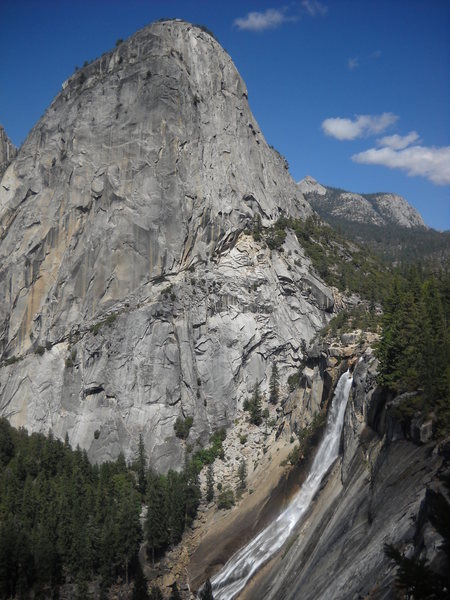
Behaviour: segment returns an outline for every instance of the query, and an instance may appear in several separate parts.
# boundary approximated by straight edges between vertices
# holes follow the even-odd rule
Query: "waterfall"
[[[294,528],[306,512],[321,483],[324,476],[339,454],[339,447],[346,406],[352,383],[352,376],[348,370],[341,377],[337,383],[327,421],[325,432],[314,459],[309,475],[299,491],[285,510],[269,525],[245,546],[229,559],[223,568],[212,580],[212,587],[215,600],[233,600],[259,568],[271,558],[282,546],[286,541]]]

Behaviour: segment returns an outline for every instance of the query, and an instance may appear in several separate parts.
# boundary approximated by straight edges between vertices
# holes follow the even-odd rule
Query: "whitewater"
[[[315,457],[309,474],[306,480],[287,508],[269,525],[245,546],[232,556],[222,569],[211,581],[215,600],[233,600],[245,586],[249,580],[283,545],[305,514],[321,484],[323,478],[339,454],[340,441],[346,407],[352,383],[352,375],[348,371],[341,376],[336,386],[331,406],[328,415],[325,431]]]

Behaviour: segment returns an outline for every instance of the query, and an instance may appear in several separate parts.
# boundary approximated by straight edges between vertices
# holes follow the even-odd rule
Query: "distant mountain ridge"
[[[396,194],[388,193],[359,194],[322,185],[309,175],[298,183],[298,187],[309,203],[324,220],[347,236],[369,247],[384,259],[393,264],[417,262],[426,262],[441,265],[448,263],[450,256],[450,232],[439,232],[427,226],[418,211],[410,205],[406,199]]]
[[[341,218],[351,221],[384,227],[389,226],[411,229],[422,228],[428,228],[417,210],[411,206],[404,197],[391,193],[359,194],[335,188],[324,186],[308,175],[298,183],[300,189],[313,207],[321,216],[327,220],[331,217]]]

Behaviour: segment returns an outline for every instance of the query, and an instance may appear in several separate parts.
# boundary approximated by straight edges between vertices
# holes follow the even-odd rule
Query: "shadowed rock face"
[[[70,78],[36,126],[3,176],[0,187],[0,348],[4,363],[0,371],[0,411],[14,423],[36,431],[50,430],[87,449],[92,460],[114,458],[122,450],[130,458],[141,432],[154,465],[162,470],[182,464],[183,443],[174,437],[173,425],[178,415],[195,417],[189,440],[205,442],[213,429],[231,423],[237,405],[258,380],[266,388],[266,371],[274,359],[278,362],[283,382],[301,360],[301,339],[309,341],[333,309],[333,295],[313,273],[295,237],[288,235],[283,252],[270,252],[243,232],[257,213],[267,226],[283,212],[303,219],[313,213],[278,155],[267,145],[248,107],[246,88],[228,55],[210,35],[185,22],[164,21],[147,27]],[[21,357],[20,363],[5,365],[6,358]]]
[[[355,368],[353,393],[347,408],[342,439],[343,455],[332,468],[310,508],[309,514],[299,527],[284,551],[279,553],[268,567],[242,595],[242,600],[264,599],[271,600],[312,600],[372,598],[387,599],[394,597],[395,564],[384,554],[384,544],[393,544],[409,557],[427,559],[434,570],[444,573],[448,570],[443,549],[443,540],[430,520],[437,498],[446,496],[445,488],[438,478],[446,466],[444,445],[417,445],[405,439],[398,423],[396,428],[392,426],[393,418],[386,410],[386,397],[376,385],[377,360],[367,351]]]

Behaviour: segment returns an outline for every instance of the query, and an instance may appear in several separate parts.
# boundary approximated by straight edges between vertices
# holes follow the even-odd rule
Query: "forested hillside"
[[[170,545],[179,541],[186,525],[190,524],[199,503],[198,471],[193,461],[182,474],[171,471],[165,476],[148,471],[142,445],[134,463],[127,466],[123,458],[98,465],[90,464],[85,453],[53,438],[15,429],[4,419],[0,419],[0,598],[58,598],[61,586],[70,586],[69,596],[84,600],[88,597],[107,597],[108,588],[117,580],[127,583],[137,576],[135,598],[148,598],[145,584],[137,596],[137,589],[142,579],[137,556],[142,540],[146,536],[151,560],[162,553]],[[141,525],[140,515],[143,502],[149,506],[144,529]]]
[[[369,248],[389,264],[411,264],[419,262],[440,265],[448,264],[450,257],[450,231],[439,231],[426,227],[420,215],[405,199],[393,194],[359,194],[328,186],[323,186],[308,176],[299,184],[307,199],[322,219],[347,238]]]
[[[419,262],[443,265],[448,263],[450,256],[450,231],[440,232],[433,229],[406,229],[391,227],[385,227],[381,228],[374,225],[362,223],[356,223],[328,215],[322,214],[323,218],[344,235],[368,247],[387,262],[395,264],[410,264]]]
[[[412,396],[406,396],[397,406],[396,410],[399,417],[407,424],[418,411],[425,417],[432,417],[434,424],[434,432],[437,437],[442,437],[450,432],[450,278],[448,273],[441,272],[434,274],[424,273],[414,267],[401,275],[397,276],[392,284],[384,305],[384,313],[382,319],[382,335],[378,349],[379,365],[379,382],[396,395],[412,391]]]

